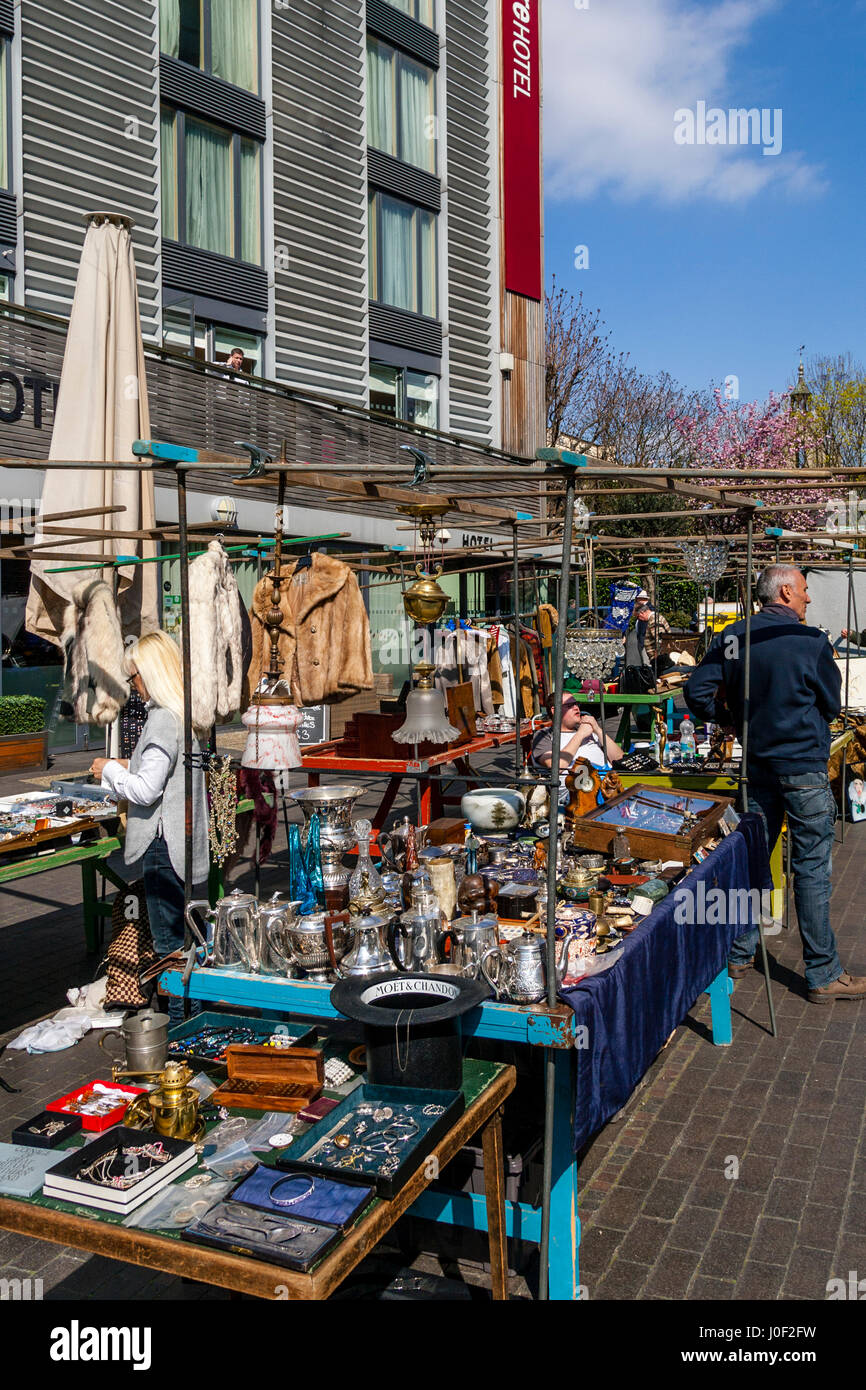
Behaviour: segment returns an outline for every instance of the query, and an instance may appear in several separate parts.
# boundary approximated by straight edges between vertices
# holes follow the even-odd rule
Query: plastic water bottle
[[[682,721],[680,728],[680,753],[681,761],[685,763],[693,763],[696,759],[695,724],[687,718]]]

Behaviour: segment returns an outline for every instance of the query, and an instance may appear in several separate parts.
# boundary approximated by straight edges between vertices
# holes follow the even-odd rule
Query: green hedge
[[[27,695],[0,696],[0,736],[38,732],[42,731],[46,724],[46,702],[38,697]]]

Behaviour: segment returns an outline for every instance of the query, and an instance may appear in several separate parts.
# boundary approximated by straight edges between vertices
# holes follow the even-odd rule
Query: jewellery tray
[[[300,1171],[336,1177],[342,1181],[373,1184],[379,1197],[390,1199],[404,1185],[461,1115],[465,1107],[464,1091],[433,1090],[364,1084],[358,1087],[311,1132],[295,1142],[284,1156],[277,1158],[274,1166],[285,1171]],[[340,1121],[353,1115],[359,1105],[366,1102],[376,1108],[409,1104],[420,1108],[432,1104],[446,1107],[442,1115],[434,1117],[430,1128],[404,1144],[395,1144],[395,1150],[403,1160],[393,1174],[385,1175],[362,1169],[342,1169],[319,1162],[317,1154],[307,1161],[304,1155]]]
[[[78,1132],[82,1127],[82,1117],[78,1115],[61,1115],[56,1112],[44,1111],[19,1125],[11,1134],[11,1143],[36,1148],[55,1148]],[[28,1132],[31,1126],[43,1128],[53,1121],[62,1127],[51,1137],[43,1134],[35,1134]]]
[[[332,1183],[339,1189],[345,1189],[345,1199],[354,1205],[342,1219],[332,1211],[330,1217],[314,1212],[305,1215],[303,1202],[281,1209],[275,1201],[270,1204],[265,1200],[257,1200],[256,1184],[260,1176],[270,1184],[270,1189],[281,1180],[294,1176],[305,1183],[315,1182],[315,1177],[308,1168],[300,1168],[292,1173],[287,1154],[285,1167],[262,1163],[253,1171],[245,1174],[225,1195],[224,1200],[228,1203],[269,1215],[335,1229],[344,1235],[368,1208],[375,1195],[375,1189],[371,1180],[364,1184],[369,1193],[365,1197],[359,1183],[349,1183],[333,1174],[319,1175],[320,1181]],[[322,1189],[319,1189],[320,1207]],[[309,1198],[317,1196],[315,1190]]]
[[[322,1049],[296,1046],[284,1050],[254,1045],[237,1045],[227,1048],[228,1079],[210,1095],[209,1100],[214,1105],[235,1108],[270,1111],[297,1112],[321,1095],[324,1087],[324,1053]]]
[[[592,850],[610,851],[617,833],[624,833],[627,837],[631,854],[639,859],[654,860],[682,860],[687,852],[690,861],[695,849],[716,833],[717,824],[728,806],[732,805],[732,798],[701,791],[692,793],[640,784],[636,784],[587,815],[575,818],[572,825],[572,838],[575,845]],[[704,804],[697,814],[697,821],[684,836],[651,829],[651,807],[644,807],[649,817],[647,826],[639,826],[627,820],[617,823],[612,818],[601,820],[623,804],[633,803],[638,795],[654,802],[667,802],[670,797]]]
[[[300,1228],[302,1235],[283,1246],[249,1235],[231,1234],[221,1231],[215,1222],[221,1218],[232,1220],[242,1225],[254,1220],[260,1214],[256,1208],[245,1208],[236,1203],[220,1202],[191,1225],[180,1232],[181,1239],[282,1265],[305,1272],[318,1262],[341,1237],[339,1230],[293,1219],[290,1210],[285,1213],[285,1225]]]
[[[193,1037],[208,1027],[218,1028],[245,1027],[260,1035],[262,1043],[277,1030],[297,1040],[306,1037],[314,1031],[309,1025],[285,1021],[278,1017],[259,1017],[206,1011],[169,1028],[168,1037],[169,1043],[168,1060],[186,1058],[189,1062],[209,1071],[226,1072],[226,1062],[196,1052],[193,1048],[188,1051],[171,1045],[183,1043],[185,1038]]]
[[[110,1080],[96,1079],[47,1104],[46,1110],[51,1112],[76,1113],[80,1119],[84,1130],[96,1132],[102,1132],[118,1124],[122,1121],[129,1103],[136,1097],[146,1093],[146,1088],[128,1085],[117,1085]],[[129,1101],[118,1106],[106,1114],[101,1116],[80,1114],[66,1110],[70,1102],[76,1100],[94,1087],[97,1083],[128,1094]]]

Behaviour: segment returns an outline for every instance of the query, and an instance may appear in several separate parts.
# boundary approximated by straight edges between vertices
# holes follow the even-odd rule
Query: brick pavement
[[[591,1141],[580,1158],[581,1279],[590,1299],[825,1299],[827,1279],[866,1269],[866,1169],[863,1164],[866,1087],[866,1002],[819,1008],[806,1002],[798,938],[792,910],[792,929],[769,941],[779,1037],[769,1036],[763,978],[756,970],[735,985],[733,1044],[726,1049],[711,1045],[709,1001],[703,996],[648,1072],[620,1116]],[[0,891],[0,1031],[10,1032],[63,1005],[66,987],[92,978],[97,961],[83,953],[78,870],[61,870]],[[0,1231],[0,1277],[42,1277],[48,1299],[221,1299],[224,1292]],[[0,1094],[0,1139],[65,1085],[91,1073],[101,1055],[92,1036],[68,1052],[41,1058],[6,1052],[0,1060],[0,1074],[25,1089],[21,1095]],[[843,962],[856,973],[866,973],[866,944],[861,935],[865,827],[851,825],[835,855],[833,911]],[[377,1251],[383,1288],[403,1254],[416,1275],[444,1270],[474,1285],[487,1282],[477,1270],[434,1258],[432,1229],[427,1251]],[[280,869],[264,869],[263,890],[278,885]],[[512,1296],[527,1297],[527,1284],[514,1279]]]

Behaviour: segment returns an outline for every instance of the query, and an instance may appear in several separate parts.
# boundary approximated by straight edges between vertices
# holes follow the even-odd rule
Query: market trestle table
[[[263,1298],[311,1301],[326,1299],[430,1186],[431,1157],[443,1168],[481,1131],[486,1194],[486,1227],[489,1237],[492,1291],[495,1300],[507,1300],[507,1262],[504,1193],[504,1156],[502,1136],[502,1107],[517,1083],[515,1067],[483,1062],[478,1067],[492,1074],[427,1159],[391,1200],[377,1199],[329,1254],[310,1272],[302,1273],[244,1255],[216,1249],[180,1239],[124,1226],[95,1213],[82,1216],[49,1199],[0,1197],[0,1228]]]
[[[375,831],[381,829],[397,795],[402,779],[411,775],[418,779],[420,806],[420,825],[427,826],[433,818],[443,815],[443,801],[452,799],[445,797],[439,781],[425,775],[450,764],[455,764],[455,779],[473,781],[477,780],[469,764],[469,758],[476,753],[515,745],[516,732],[512,730],[508,732],[481,734],[469,741],[456,747],[446,747],[440,752],[417,759],[385,759],[360,756],[345,752],[345,742],[339,739],[320,744],[302,752],[303,764],[299,771],[308,771],[310,787],[319,785],[321,773],[328,772],[343,776],[367,773],[388,774],[386,789],[372,823]],[[522,720],[520,732],[521,745],[526,752],[533,733],[542,725],[529,720]]]
[[[68,844],[44,854],[37,854],[5,864],[0,858],[0,886],[34,875],[80,863],[82,879],[82,902],[86,948],[89,954],[98,952],[102,933],[99,929],[99,918],[111,916],[111,908],[98,895],[96,881],[97,868],[119,890],[126,888],[128,884],[109,868],[106,861],[111,854],[122,848],[123,841],[115,834],[104,832],[98,839],[79,845]]]
[[[606,715],[608,709],[621,708],[622,712],[615,741],[627,751],[631,741],[631,712],[636,707],[664,706],[666,726],[669,736],[673,735],[673,721],[674,699],[678,691],[664,692],[605,694],[603,703]],[[565,681],[565,691],[575,696],[580,705],[597,706],[601,704],[599,695],[594,692],[584,692],[574,680]]]
[[[553,1049],[555,1068],[555,1099],[549,1257],[549,1298],[556,1300],[573,1300],[580,1297],[578,1249],[580,1236],[576,1155],[573,1141],[576,1030],[573,1011],[564,1004],[551,1008],[545,1004],[524,1006],[488,1001],[462,1018],[465,1035]],[[330,1002],[331,984],[196,967],[189,981],[188,996],[205,1002],[256,1008],[311,1019],[343,1020]],[[437,1184],[416,1199],[410,1215],[481,1231],[488,1229],[484,1196],[448,1190]],[[725,968],[706,988],[711,1000],[713,1039],[719,1045],[730,1044],[732,1037],[730,998],[733,986]],[[511,1237],[541,1243],[541,1211],[522,1202],[505,1202],[506,1233]],[[160,984],[171,993],[184,993],[181,973],[173,970],[162,975]]]

